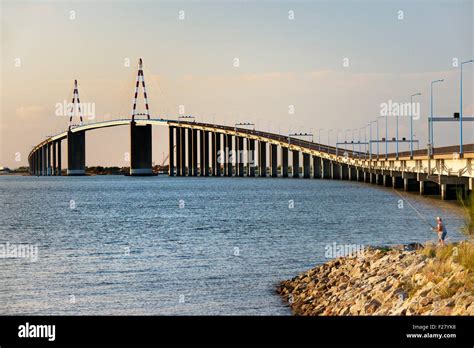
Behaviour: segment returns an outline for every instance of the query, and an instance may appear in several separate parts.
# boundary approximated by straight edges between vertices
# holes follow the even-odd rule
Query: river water
[[[98,176],[86,177],[42,177],[2,176],[0,180],[0,244],[13,246],[24,243],[37,248],[37,258],[0,258],[0,314],[135,315],[289,315],[290,311],[275,292],[277,283],[327,260],[329,247],[344,245],[384,245],[435,240],[436,236],[408,204],[399,204],[400,197],[390,189],[356,182],[302,179],[218,178],[193,178]],[[430,219],[440,214],[446,220],[450,241],[462,238],[459,230],[463,223],[461,212],[456,205],[432,198],[402,193],[420,214]]]

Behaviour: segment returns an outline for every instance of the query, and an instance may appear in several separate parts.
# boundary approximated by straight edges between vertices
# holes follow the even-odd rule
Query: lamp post
[[[463,64],[471,63],[474,62],[474,60],[470,60],[463,62],[461,62],[460,81],[460,114],[459,112],[460,117],[459,121],[460,125],[460,147],[459,154],[461,158],[463,155],[463,129],[462,125],[463,113],[463,96],[462,92],[463,84]]]
[[[378,126],[378,124],[377,119],[376,121],[372,121],[368,124],[369,128],[369,156],[370,162],[372,159],[372,125],[373,123],[377,123]],[[378,129],[377,131],[377,138],[378,136]]]
[[[329,151],[330,137],[330,133],[334,130],[332,129],[328,129],[327,135],[327,139],[328,153]]]
[[[353,154],[354,156],[355,148],[355,133],[356,129],[352,129],[352,146]]]
[[[323,129],[319,129],[318,132],[318,136],[319,150],[321,150],[321,131],[325,130]]]
[[[410,106],[410,159],[414,158],[413,157],[413,97],[417,96],[421,96],[421,93],[414,93],[416,94],[412,94],[410,98],[411,103]]]
[[[379,118],[383,118],[385,116],[378,116],[376,120],[377,124],[377,131],[376,135],[377,139],[377,161],[379,158],[379,125],[378,120]],[[386,135],[385,137],[385,141],[387,141],[386,139]]]
[[[399,117],[397,112],[396,119],[396,159],[398,160],[399,147],[398,140],[399,121]]]
[[[430,87],[430,115],[428,121],[428,152],[429,150],[428,156],[430,156],[434,145],[434,141],[433,122],[433,85],[436,83],[442,82],[445,80],[443,79],[437,79],[439,80],[432,81]]]

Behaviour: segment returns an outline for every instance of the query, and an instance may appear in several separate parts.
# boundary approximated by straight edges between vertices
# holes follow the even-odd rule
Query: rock
[[[294,314],[299,315],[474,315],[474,296],[466,284],[466,278],[472,275],[452,258],[445,261],[450,263],[441,265],[435,264],[442,262],[434,258],[429,258],[418,252],[420,246],[415,243],[394,249],[382,248],[366,248],[363,257],[341,257],[311,269],[289,280],[280,282],[275,290],[289,303]]]

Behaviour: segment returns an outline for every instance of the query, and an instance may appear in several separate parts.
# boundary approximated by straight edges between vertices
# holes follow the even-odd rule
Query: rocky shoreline
[[[289,305],[295,315],[322,315],[327,316],[336,315],[340,316],[359,315],[474,315],[474,299],[472,263],[472,243],[464,242],[443,248],[427,247],[417,244],[405,245],[389,248],[366,248],[359,254],[337,258],[303,273],[290,280],[283,281],[277,286],[277,291]]]

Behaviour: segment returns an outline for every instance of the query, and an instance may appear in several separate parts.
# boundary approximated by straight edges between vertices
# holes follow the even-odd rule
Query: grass
[[[465,222],[462,231],[468,238],[467,240],[459,243],[451,243],[441,247],[434,244],[427,244],[419,252],[429,258],[430,262],[418,272],[426,278],[424,284],[417,285],[412,279],[404,279],[403,286],[411,298],[425,284],[431,282],[438,285],[435,291],[442,299],[452,298],[458,291],[465,291],[474,296],[474,194],[471,193],[466,199],[462,199],[462,195],[458,194],[458,199],[465,213]],[[460,265],[466,272],[458,278],[451,281],[442,283],[443,280],[452,276],[455,265]]]
[[[459,202],[460,202],[465,214],[465,223],[462,229],[463,233],[470,238],[474,237],[474,193],[471,192],[466,199],[463,198],[461,193],[458,190],[457,197]]]

